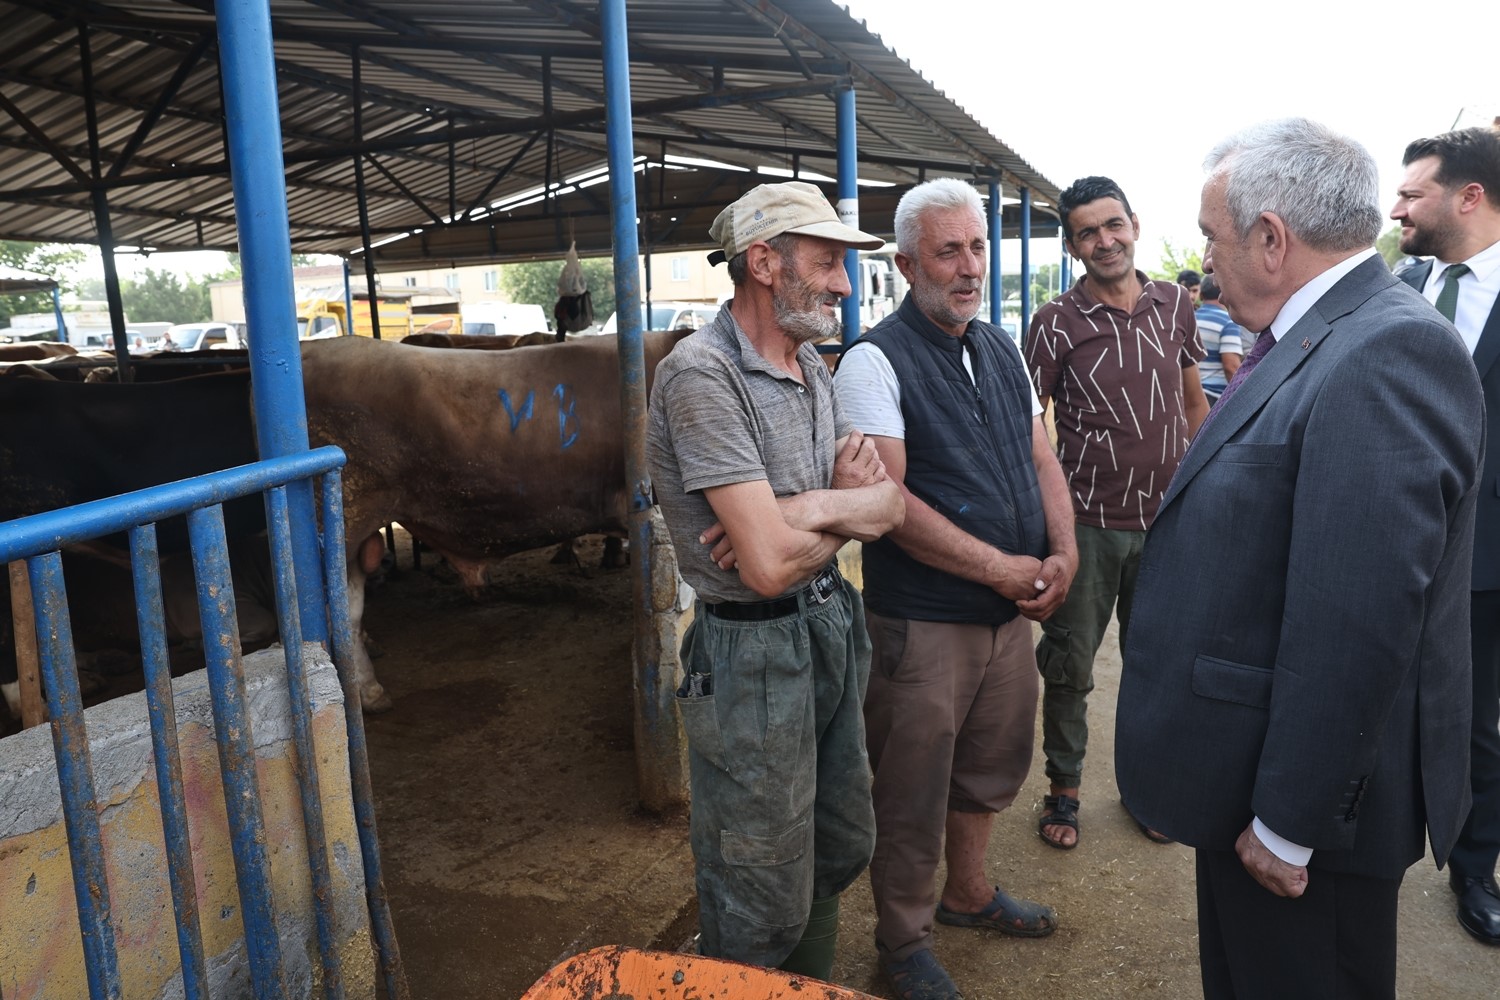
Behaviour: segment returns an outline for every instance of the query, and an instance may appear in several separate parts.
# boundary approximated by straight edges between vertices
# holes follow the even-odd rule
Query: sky
[[[1487,123],[1500,109],[1500,3],[1388,5],[1320,0],[1155,4],[1147,17],[1135,5],[1079,0],[1056,6],[945,0],[844,0],[851,13],[977,121],[1061,189],[1080,176],[1103,173],[1119,183],[1140,220],[1137,266],[1155,267],[1163,239],[1202,252],[1197,217],[1203,159],[1218,141],[1256,122],[1293,115],[1309,117],[1362,142],[1375,158],[1381,175],[1381,209],[1388,213],[1402,174],[1401,156],[1408,141],[1449,130],[1464,107]],[[1441,31],[1452,34],[1449,52],[1438,51]],[[1034,246],[1034,259],[1048,263],[1055,255]]]

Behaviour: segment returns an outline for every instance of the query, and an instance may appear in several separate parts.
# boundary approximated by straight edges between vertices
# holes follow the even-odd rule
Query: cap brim
[[[879,237],[873,236],[837,221],[830,220],[814,223],[785,230],[785,232],[827,239],[863,250],[875,250],[884,246],[886,241]]]
[[[727,261],[726,253],[721,249],[717,249],[709,253],[707,259],[710,266],[716,266]]]

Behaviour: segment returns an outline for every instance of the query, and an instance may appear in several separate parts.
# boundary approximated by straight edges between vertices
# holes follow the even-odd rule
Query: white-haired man
[[[948,1000],[961,994],[933,953],[932,921],[1026,937],[1052,934],[1057,920],[1049,907],[1012,897],[986,877],[985,858],[993,817],[1013,801],[1031,765],[1038,682],[1029,619],[1043,620],[1061,604],[1077,565],[1071,511],[1062,474],[1040,420],[1041,409],[1018,351],[1003,330],[977,319],[988,257],[983,204],[970,184],[944,178],[919,185],[903,196],[896,211],[897,265],[911,286],[904,303],[847,352],[834,383],[855,426],[871,436],[905,503],[905,521],[884,538],[864,546],[864,588],[874,660],[865,710],[874,783],[877,838],[870,876],[878,914],[876,941],[881,965],[904,1000]],[[938,861],[946,853],[947,878],[940,897],[934,888]]]
[[[1440,865],[1448,858],[1466,808],[1470,691],[1468,624],[1470,567],[1484,422],[1483,399],[1475,367],[1454,328],[1388,270],[1372,246],[1381,226],[1376,163],[1359,144],[1305,119],[1287,119],[1248,130],[1220,144],[1208,158],[1199,222],[1208,242],[1203,259],[1232,318],[1259,336],[1179,466],[1145,542],[1116,712],[1116,772],[1123,801],[1141,821],[1196,849],[1199,944],[1205,998],[1394,998],[1397,896],[1404,871],[1424,854],[1424,832]],[[1205,577],[1204,554],[1219,545],[1223,510],[1236,509],[1241,543]],[[1250,601],[1223,602],[1222,594],[1253,595]]]
[[[841,223],[823,193],[808,183],[760,184],[721,212],[711,227],[715,262],[727,260],[736,294],[712,323],[681,342],[656,370],[649,415],[648,454],[656,492],[684,577],[698,592],[697,613],[682,642],[683,683],[676,698],[690,747],[691,829],[700,912],[701,953],[827,978],[831,975],[839,893],[867,866],[874,835],[861,705],[870,665],[860,594],[839,575],[833,557],[848,539],[872,540],[901,522],[902,504],[871,443],[852,427],[837,403],[827,369],[810,342],[837,333],[836,305],[851,290],[843,263],[847,247],[875,248],[884,242]]]

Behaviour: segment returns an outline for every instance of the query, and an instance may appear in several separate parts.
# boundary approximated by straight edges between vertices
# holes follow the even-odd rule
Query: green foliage
[[[85,261],[87,255],[79,248],[57,244],[41,244],[18,241],[0,241],[0,263],[10,267],[52,277],[58,280],[63,291],[69,291],[73,287],[70,270]],[[52,312],[53,300],[50,291],[0,296],[0,325],[9,325],[10,316],[23,313]]]
[[[1203,274],[1203,263],[1200,251],[1184,247],[1177,247],[1164,237],[1162,241],[1162,254],[1159,266],[1155,269],[1143,268],[1150,278],[1175,282],[1178,273],[1185,269],[1191,269]],[[1138,254],[1137,263],[1139,267],[1142,263]]]
[[[126,314],[132,322],[162,322],[177,323],[203,321],[211,318],[211,301],[207,283],[191,279],[184,285],[174,273],[156,271],[148,267],[140,281],[122,281],[121,296]]]
[[[1399,242],[1401,227],[1397,224],[1389,228],[1377,239],[1376,248],[1385,261],[1388,267],[1393,268],[1406,256],[1399,248]]]
[[[534,304],[542,306],[549,319],[558,300],[557,283],[563,267],[563,260],[502,265],[500,276],[500,286],[510,301],[519,304]],[[615,309],[614,275],[612,258],[582,258],[580,262],[592,300],[596,322],[601,325]]]

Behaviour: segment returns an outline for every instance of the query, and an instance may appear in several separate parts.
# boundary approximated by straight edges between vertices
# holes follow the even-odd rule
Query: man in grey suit
[[[1450,857],[1450,884],[1458,897],[1457,916],[1461,927],[1485,944],[1500,945],[1500,893],[1494,878],[1500,847],[1500,362],[1500,166],[1500,130],[1476,127],[1411,142],[1402,158],[1406,169],[1391,216],[1402,224],[1400,247],[1405,254],[1435,257],[1401,274],[1401,278],[1423,293],[1456,327],[1472,355],[1484,389],[1487,414],[1486,453],[1477,510],[1470,617],[1473,670],[1473,719],[1470,750],[1470,783],[1474,804]]]
[[[1424,854],[1424,831],[1441,866],[1468,808],[1466,763],[1470,713],[1468,594],[1484,415],[1478,375],[1454,329],[1388,271],[1371,246],[1381,226],[1376,165],[1361,145],[1302,118],[1254,127],[1220,144],[1209,157],[1199,222],[1208,240],[1204,260],[1233,319],[1261,335],[1178,467],[1145,545],[1121,683],[1116,736],[1117,777],[1124,803],[1141,821],[1196,849],[1200,956],[1205,998],[1381,998],[1395,995],[1396,903],[1403,872]],[[1215,561],[1210,587],[1203,554],[1216,550],[1225,505],[1239,511],[1241,538],[1232,558]],[[1223,592],[1252,595],[1249,602],[1222,603]]]

